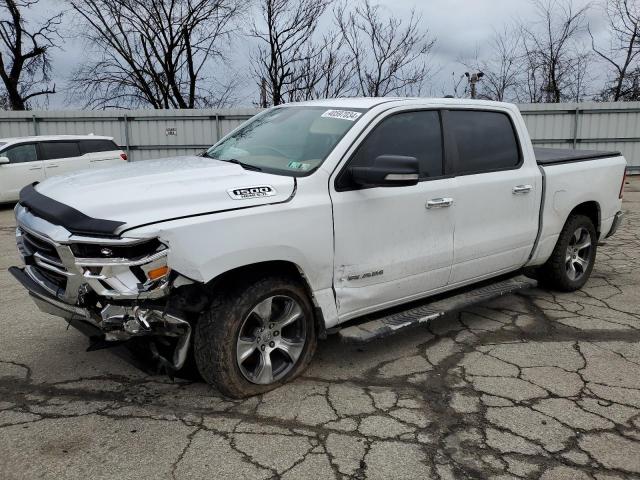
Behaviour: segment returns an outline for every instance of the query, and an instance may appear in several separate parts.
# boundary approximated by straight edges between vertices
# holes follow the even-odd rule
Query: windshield
[[[365,110],[359,109],[346,110],[323,107],[285,107],[272,109],[257,117],[244,127],[220,143],[210,148],[205,154],[209,158],[240,163],[246,167],[279,174],[298,176],[308,175],[320,166],[339,141],[361,116]]]

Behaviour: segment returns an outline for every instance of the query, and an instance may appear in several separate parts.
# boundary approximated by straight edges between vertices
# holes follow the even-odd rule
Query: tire
[[[584,215],[572,215],[567,221],[561,233],[551,256],[543,266],[538,269],[537,274],[538,280],[544,285],[557,290],[567,292],[576,291],[583,287],[590,277],[595,262],[597,250],[597,233],[592,221]]]
[[[195,328],[194,345],[194,354],[197,367],[204,380],[218,388],[224,395],[234,398],[243,398],[264,393],[276,388],[300,375],[308,366],[316,350],[317,336],[312,306],[304,287],[291,278],[279,276],[269,276],[247,282],[216,297],[207,311],[203,312]]]

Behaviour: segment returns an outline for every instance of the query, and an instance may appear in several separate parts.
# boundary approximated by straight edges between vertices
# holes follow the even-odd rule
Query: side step
[[[448,313],[456,312],[477,304],[523,289],[536,287],[537,282],[523,276],[518,276],[513,278],[466,290],[462,293],[458,293],[448,297],[424,302],[404,311],[397,311],[393,313],[375,317],[369,316],[367,321],[341,329],[338,333],[342,341],[350,343],[365,343],[377,339],[389,336],[403,329],[433,320]]]

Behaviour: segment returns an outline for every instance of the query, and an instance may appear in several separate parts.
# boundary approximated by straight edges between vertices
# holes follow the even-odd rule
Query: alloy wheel
[[[293,298],[283,295],[274,295],[262,300],[251,310],[242,323],[237,340],[236,355],[237,363],[243,376],[249,381],[256,384],[272,384],[287,375],[297,363],[304,349],[306,342],[306,320],[304,312],[300,304]]]
[[[585,273],[589,266],[592,247],[592,242],[591,235],[587,229],[583,227],[579,227],[572,236],[569,242],[566,253],[565,262],[567,274],[570,280],[575,281],[579,280]]]

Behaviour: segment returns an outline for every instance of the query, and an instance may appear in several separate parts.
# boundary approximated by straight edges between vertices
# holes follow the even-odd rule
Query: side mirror
[[[364,186],[394,187],[397,186],[409,186],[417,184],[419,180],[419,162],[415,157],[411,157],[391,155],[382,155],[375,159],[373,166],[361,167],[352,167],[350,171],[352,178],[357,185]]]
[[[8,164],[10,163],[10,159],[8,157],[4,156],[0,156],[0,165],[4,164]]]

